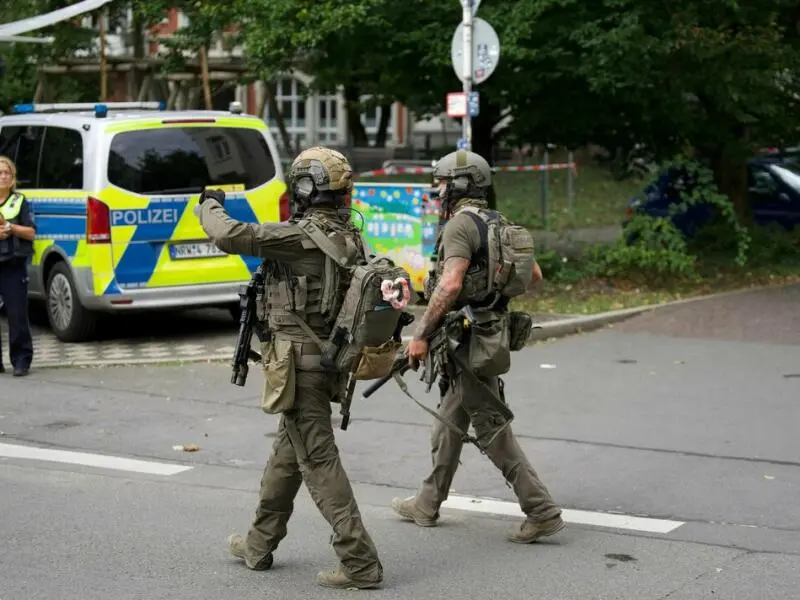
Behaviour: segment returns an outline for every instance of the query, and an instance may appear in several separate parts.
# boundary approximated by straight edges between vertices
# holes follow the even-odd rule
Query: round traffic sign
[[[499,60],[500,50],[500,43],[496,32],[490,24],[477,16],[473,21],[473,55],[472,59],[473,73],[473,85],[479,84],[489,78],[496,68]],[[462,22],[456,29],[453,38],[451,49],[452,64],[455,72],[460,80],[464,81],[463,50],[463,36],[464,26]]]

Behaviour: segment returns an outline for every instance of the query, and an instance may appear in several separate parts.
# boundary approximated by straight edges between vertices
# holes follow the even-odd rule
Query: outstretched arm
[[[453,306],[462,289],[465,275],[471,263],[468,259],[457,257],[452,257],[447,259],[444,265],[443,272],[428,302],[427,308],[416,329],[413,339],[420,340],[427,339],[436,329],[442,319]]]

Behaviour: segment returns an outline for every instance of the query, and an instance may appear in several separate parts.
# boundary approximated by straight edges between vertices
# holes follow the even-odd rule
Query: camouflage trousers
[[[374,579],[383,573],[375,545],[364,527],[351,485],[341,462],[331,422],[331,401],[341,391],[337,379],[326,373],[296,370],[296,389],[293,409],[282,415],[271,455],[264,471],[255,518],[246,538],[246,550],[249,562],[256,563],[275,550],[287,533],[287,525],[293,511],[295,498],[303,481],[320,512],[333,529],[333,548],[340,560],[343,572],[354,579]]]
[[[555,503],[521,448],[509,424],[484,448],[486,454],[514,490],[522,510],[532,521],[543,521],[560,515],[561,510]],[[447,498],[459,461],[464,442],[459,435],[438,419],[434,419],[431,441],[432,471],[422,482],[416,501],[417,508],[432,518],[437,514],[440,506]],[[471,424],[478,440],[491,438],[498,422],[504,422],[503,418],[490,405],[472,397],[469,403],[471,410],[467,412],[462,403],[463,394],[481,394],[481,389],[474,385],[474,380],[456,373],[438,407],[438,414],[465,432]],[[499,382],[497,377],[480,380],[499,397]]]

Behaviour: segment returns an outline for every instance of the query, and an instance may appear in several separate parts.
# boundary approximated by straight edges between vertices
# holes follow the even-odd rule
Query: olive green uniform
[[[514,489],[521,508],[531,521],[542,522],[559,516],[561,512],[525,455],[508,424],[483,450]],[[496,424],[503,421],[496,409],[491,408],[491,402],[476,402],[475,394],[488,394],[490,389],[499,397],[499,377],[481,378],[489,389],[485,390],[475,384],[474,379],[456,371],[439,406],[439,415],[465,432],[472,423],[478,442],[489,440],[496,431]],[[431,437],[433,470],[423,481],[416,499],[416,509],[434,520],[437,516],[440,505],[447,499],[452,481],[458,467],[463,442],[460,435],[436,418]],[[481,268],[478,260],[481,244],[481,237],[476,223],[469,215],[457,212],[446,224],[441,235],[438,263],[440,270],[448,258],[455,257],[471,260],[461,296],[455,308],[468,303],[471,278],[485,277],[485,267]],[[462,399],[467,394],[471,395],[469,411],[463,406]],[[468,201],[457,206],[469,205]]]
[[[272,554],[287,533],[287,526],[301,482],[305,483],[313,500],[334,531],[332,545],[341,562],[341,570],[348,577],[359,580],[381,580],[382,568],[374,543],[365,529],[353,491],[340,459],[331,421],[331,402],[339,401],[344,390],[344,378],[323,372],[319,364],[320,349],[304,328],[288,319],[269,319],[273,348],[263,348],[265,355],[294,367],[283,378],[293,381],[293,397],[289,403],[291,408],[282,414],[276,439],[263,475],[255,518],[246,537],[245,559],[248,565],[255,565]],[[202,204],[199,215],[203,228],[220,249],[228,253],[256,256],[287,266],[293,275],[304,279],[309,295],[320,288],[325,261],[324,255],[294,223],[247,224],[230,218],[217,201],[209,199]],[[317,336],[325,340],[330,332],[320,314],[308,314],[305,320]],[[305,214],[344,223],[334,209],[312,208]],[[276,383],[268,375],[269,365],[265,365],[265,385],[291,390],[285,381]],[[267,288],[266,304],[281,303]],[[289,349],[290,356],[276,355],[275,348]],[[265,389],[265,397],[275,390]]]

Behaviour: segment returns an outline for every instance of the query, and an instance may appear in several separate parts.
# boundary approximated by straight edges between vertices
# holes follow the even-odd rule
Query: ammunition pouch
[[[476,320],[471,325],[469,332],[469,354],[468,363],[471,370],[476,376],[483,378],[489,378],[501,375],[509,371],[511,363],[510,354],[510,344],[509,319],[507,314],[488,311],[487,312],[475,311]]]
[[[523,349],[528,341],[533,324],[533,319],[528,313],[522,312],[512,312],[508,314],[509,320],[509,346],[511,351],[518,351]]]
[[[364,346],[356,368],[353,374],[354,380],[367,380],[378,379],[387,376],[390,372],[398,351],[403,344],[393,339],[390,339],[381,345],[376,347]]]

